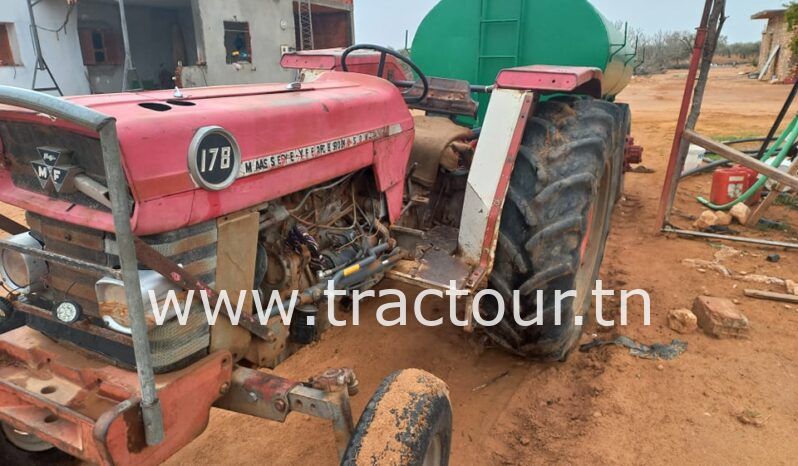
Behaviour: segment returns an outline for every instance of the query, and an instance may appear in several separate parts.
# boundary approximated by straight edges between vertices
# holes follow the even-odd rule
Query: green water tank
[[[492,85],[500,69],[529,65],[585,66],[599,68],[604,72],[603,93],[605,98],[612,99],[627,86],[632,77],[635,58],[634,40],[610,22],[588,0],[441,0],[425,18],[418,29],[412,47],[412,58],[428,76],[468,80],[471,84]],[[487,96],[482,96],[481,117],[486,110]]]

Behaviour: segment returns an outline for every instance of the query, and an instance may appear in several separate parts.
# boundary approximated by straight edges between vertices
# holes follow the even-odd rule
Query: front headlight
[[[101,317],[112,330],[131,335],[127,301],[124,284],[121,280],[105,277],[96,283],[95,288]],[[146,320],[149,328],[154,328],[156,324],[155,317],[153,313],[149,294],[149,290],[153,290],[158,301],[161,306],[169,291],[173,290],[177,293],[178,301],[185,297],[178,288],[174,287],[169,281],[157,272],[149,270],[138,271],[141,286],[140,291],[143,301]],[[176,313],[170,307],[165,319],[167,321],[175,317]]]
[[[40,259],[29,256],[19,252],[3,248],[0,252],[0,277],[12,291],[24,294],[44,289],[43,278],[48,270],[46,262]],[[29,233],[24,233],[8,238],[8,242],[38,250],[43,250],[42,245]]]

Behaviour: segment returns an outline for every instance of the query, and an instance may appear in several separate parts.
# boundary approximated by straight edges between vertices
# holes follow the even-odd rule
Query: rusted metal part
[[[262,332],[264,336],[251,342],[245,355],[246,359],[261,368],[274,368],[282,362],[294,352],[294,348],[290,345],[288,340],[290,335],[289,327],[283,324],[281,315],[268,319],[268,327],[272,333]],[[261,331],[261,325],[254,326],[254,330]]]
[[[472,92],[470,84],[466,81],[450,79],[430,77],[429,82],[430,88],[427,96],[422,102],[411,105],[411,108],[422,110],[432,113],[451,115],[460,115],[464,116],[475,117],[479,109],[479,105],[472,97]],[[410,81],[404,82],[394,82],[401,87],[420,87],[417,83]]]
[[[0,420],[31,434],[82,460],[98,465],[157,465],[199,436],[207,425],[210,408],[229,382],[232,374],[232,361],[229,353],[221,352],[208,356],[187,369],[156,377],[155,382],[164,414],[165,441],[157,446],[147,446],[142,421],[139,384],[136,372],[110,366],[78,350],[69,349],[30,329],[24,327],[0,336]]]
[[[119,343],[128,346],[132,346],[132,340],[130,336],[109,330],[105,328],[89,322],[85,320],[81,320],[70,325],[75,329],[95,335],[105,339]],[[52,321],[60,324],[60,322],[54,318],[52,312],[29,303],[18,300],[13,302],[14,309],[18,311]]]
[[[322,391],[335,392],[346,390],[350,396],[356,395],[359,390],[359,382],[354,372],[351,368],[339,368],[337,369],[329,369],[318,375],[311,378],[310,383],[312,387]]]
[[[7,249],[18,252],[50,262],[58,263],[73,270],[90,272],[109,276],[118,279],[122,279],[121,271],[102,266],[89,262],[46,251],[28,247],[4,241],[0,241],[0,249]]]
[[[184,290],[206,291],[210,306],[215,308],[219,297],[218,293],[211,287],[161,254],[155,249],[138,238],[134,239],[138,260],[148,268],[161,274],[176,286]],[[243,314],[239,325],[260,338],[268,341],[274,338],[268,326],[262,326],[249,314]]]
[[[290,391],[300,384],[300,383],[255,370],[241,367],[237,367],[233,373],[230,387],[224,396],[218,400],[215,406],[219,408],[249,415],[278,422],[284,422],[289,412],[288,395]]]
[[[297,412],[332,421],[338,451],[342,458],[354,430],[354,426],[349,399],[351,386],[357,387],[357,379],[351,369],[329,370],[313,380],[323,380],[320,385],[329,386],[329,391],[311,387],[261,371],[238,367],[233,373],[231,385],[225,395],[217,401],[216,407],[278,422],[284,422],[290,412]]]
[[[644,148],[640,145],[636,145],[634,137],[627,135],[625,147],[624,170],[626,172],[631,171],[631,165],[636,164],[642,163],[643,159]]]
[[[209,302],[214,306],[218,297],[218,293],[209,286],[180,267],[175,263],[164,256],[151,246],[139,238],[134,238],[134,243],[137,256],[140,262],[148,268],[159,273],[169,280],[175,285],[185,290],[205,291],[208,295]]]
[[[448,227],[436,227],[426,233],[425,238],[416,242],[416,248],[417,253],[415,258],[401,261],[396,267],[387,274],[389,278],[413,285],[445,291],[449,289],[453,280],[459,290],[464,287],[472,268],[456,255],[458,230]]]
[[[16,235],[24,233],[28,231],[28,228],[21,224],[4,215],[0,214],[0,230],[4,231],[12,235]]]
[[[330,420],[332,424],[339,458],[343,458],[354,431],[354,426],[348,392],[344,390],[336,392],[327,392],[300,385],[289,392],[289,407],[292,412],[300,412],[315,417]]]
[[[49,252],[111,268],[118,266],[118,244],[111,234],[98,230],[71,224],[58,220],[41,216],[29,211],[26,217],[32,235],[43,243],[44,249]],[[162,235],[151,236],[142,240],[174,262],[179,262],[185,270],[203,280],[213,280],[216,269],[216,251],[217,229],[215,222],[190,227]],[[49,273],[43,280],[49,291],[40,297],[55,300],[70,299],[79,303],[88,316],[102,317],[96,290],[96,283],[108,275],[92,271],[80,270],[76,271],[55,263],[49,263]],[[127,302],[123,295],[119,307],[127,315]],[[126,316],[124,326],[130,327]],[[152,315],[148,313],[147,318],[151,319]]]

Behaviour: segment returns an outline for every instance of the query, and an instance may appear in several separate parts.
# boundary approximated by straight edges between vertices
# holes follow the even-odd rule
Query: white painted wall
[[[86,71],[82,58],[77,31],[77,14],[74,10],[65,30],[57,34],[39,29],[39,34],[44,56],[65,95],[82,95],[90,92]],[[16,42],[17,61],[22,63],[15,67],[0,66],[0,84],[24,88],[31,88],[36,59],[30,33],[30,25],[28,9],[26,0],[0,0],[0,23],[13,23],[14,37],[12,43]],[[69,7],[64,0],[43,0],[34,9],[37,23],[41,28],[58,29],[64,22]],[[36,80],[38,87],[51,87],[52,83],[49,77],[40,73],[41,78]]]
[[[184,41],[187,55],[184,61],[191,63],[196,62],[196,45],[194,39],[195,32],[189,8],[184,11],[172,8],[156,8],[128,3],[126,9],[131,51],[136,69],[146,88],[153,83],[157,84],[162,67],[172,75],[177,65],[173,57],[173,26],[179,23]],[[94,28],[113,31],[117,36],[121,47],[122,38],[120,14],[117,4],[85,0],[79,2],[79,27]],[[87,67],[93,93],[121,92],[122,87],[123,65],[93,65]],[[135,74],[130,72],[128,89],[136,87]]]
[[[195,0],[195,27],[202,32],[197,35],[200,59],[207,63],[206,67],[185,67],[183,76],[184,84],[188,87],[228,84],[241,84],[279,82],[286,82],[292,79],[294,72],[281,69],[279,64],[281,57],[281,45],[296,46],[295,31],[293,12],[293,0]],[[226,64],[226,52],[224,44],[224,21],[249,22],[253,57],[253,64]]]

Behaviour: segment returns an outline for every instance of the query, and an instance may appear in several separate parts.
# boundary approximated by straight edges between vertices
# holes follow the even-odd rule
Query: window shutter
[[[92,29],[81,28],[79,31],[79,38],[80,44],[84,65],[96,65],[93,46],[92,41]]]
[[[118,33],[114,31],[106,31],[103,33],[106,52],[106,63],[113,65],[124,65],[124,53]]]

